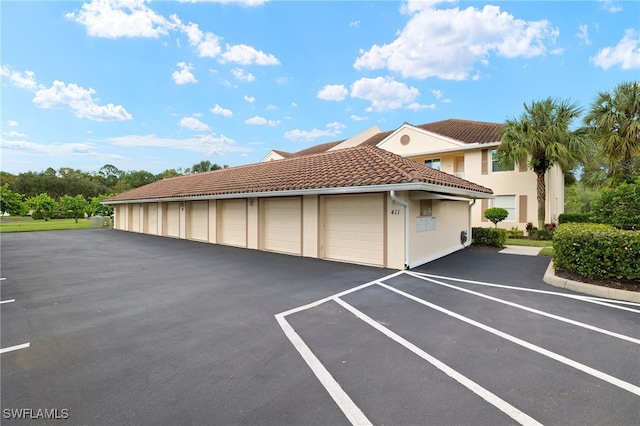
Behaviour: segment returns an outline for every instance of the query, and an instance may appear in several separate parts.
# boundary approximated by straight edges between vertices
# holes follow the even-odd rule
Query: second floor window
[[[425,160],[424,163],[425,166],[438,170],[442,169],[441,168],[441,161],[438,157],[438,159],[433,159]]]
[[[491,149],[492,168],[492,172],[514,171],[515,169],[515,165],[511,165],[511,167],[505,167],[503,166],[498,162],[497,155],[498,152],[497,149],[493,149],[492,151]]]

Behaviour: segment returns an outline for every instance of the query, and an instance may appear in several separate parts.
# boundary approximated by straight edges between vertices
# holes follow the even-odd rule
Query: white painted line
[[[11,303],[11,302],[15,302],[15,299],[7,299],[9,300],[0,301],[0,304]]]
[[[281,328],[324,387],[348,419],[353,425],[364,426],[372,424],[360,409],[356,405],[324,366],[286,320],[283,313],[275,316]]]
[[[334,298],[336,302],[366,323],[428,362],[450,377],[470,390],[503,412],[522,425],[542,425],[526,414],[499,397],[460,373],[424,351],[418,347],[374,320],[354,307],[348,304],[339,298]]]
[[[532,308],[519,304],[471,290],[449,284],[426,277],[422,277],[412,273],[407,273],[416,278],[470,294],[519,309],[543,316],[579,327],[607,335],[616,338],[640,345],[640,339],[635,338],[614,332],[597,327],[584,323]]]
[[[369,282],[335,294],[305,305],[280,313],[283,317],[299,312],[318,306],[332,300],[336,297],[338,297],[352,293],[386,280],[390,279],[403,274],[403,271],[399,271],[389,275]]]
[[[379,285],[405,297],[474,326],[516,344],[536,352],[602,380],[627,391],[640,396],[640,387],[624,381],[600,371],[578,362],[511,335],[449,310],[382,283],[379,283]]]
[[[5,280],[6,280],[6,277],[2,277],[1,279],[0,277],[0,281]]]
[[[542,294],[546,294],[585,301],[593,303],[604,302],[640,307],[640,304],[634,302],[622,301],[583,295],[577,295],[562,293],[554,291],[548,291],[525,288],[479,281],[469,280],[437,275],[414,272],[410,272],[410,274],[446,280],[490,287]],[[640,311],[629,309],[619,306],[610,306],[639,313]]]
[[[30,347],[30,343],[24,343],[26,344],[17,345],[5,348],[0,349],[0,354],[9,352],[26,348]]]

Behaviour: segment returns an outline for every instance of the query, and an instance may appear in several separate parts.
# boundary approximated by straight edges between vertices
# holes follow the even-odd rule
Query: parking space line
[[[286,320],[283,314],[277,314],[276,318],[280,326],[285,334],[289,339],[332,398],[348,419],[354,425],[373,425],[364,414],[351,399],[311,350]]]
[[[9,300],[0,301],[0,304],[10,303],[15,302],[15,299],[7,299]]]
[[[336,297],[334,301],[363,321],[383,334],[406,348],[426,361],[491,404],[522,425],[542,425],[534,419],[491,392],[460,373],[397,334],[382,325],[354,307],[345,302],[341,299]]]
[[[404,272],[414,276],[421,276],[448,280],[449,281],[461,282],[471,284],[504,289],[542,294],[551,295],[584,301],[591,303],[602,305],[617,309],[636,313],[640,313],[640,310],[625,307],[620,305],[626,305],[638,307],[640,308],[640,303],[609,299],[583,295],[577,295],[562,293],[555,291],[549,291],[526,288],[485,282],[481,281],[470,280],[444,276],[414,272]]]
[[[508,334],[489,326],[434,304],[405,292],[392,287],[383,283],[377,283],[380,286],[414,301],[481,329],[511,342],[569,366],[613,385],[636,395],[640,396],[640,387],[622,380],[578,362],[546,349]]]
[[[478,292],[442,282],[434,279],[417,275],[409,272],[407,274],[416,278],[463,292],[467,293],[496,302],[539,315],[570,324],[616,338],[640,345],[640,339],[635,338],[614,332],[597,327],[584,323],[536,309],[495,297]]]
[[[30,347],[30,343],[24,343],[24,344],[12,346],[10,347],[0,349],[0,354],[1,354],[22,349]]]

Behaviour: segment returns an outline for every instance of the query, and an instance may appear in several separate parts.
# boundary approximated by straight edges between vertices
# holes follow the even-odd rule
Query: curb
[[[618,300],[640,303],[640,292],[636,292],[600,286],[571,280],[555,276],[555,270],[553,267],[553,263],[551,260],[542,280],[547,284],[569,290],[594,296]]]

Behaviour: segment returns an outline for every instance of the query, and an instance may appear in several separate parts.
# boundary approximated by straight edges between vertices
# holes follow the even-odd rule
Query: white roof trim
[[[498,142],[490,142],[486,143],[480,143],[466,144],[460,148],[441,149],[430,151],[426,151],[414,153],[407,155],[402,156],[408,158],[419,156],[433,155],[437,155],[441,153],[455,152],[475,150],[475,149],[482,148],[480,149],[497,147],[502,143]]]
[[[491,199],[496,197],[494,195],[476,191],[441,185],[431,184],[420,182],[410,182],[407,183],[358,186],[291,190],[225,194],[158,198],[137,199],[103,202],[103,204],[117,204],[161,202],[188,201],[243,198],[260,198],[293,196],[312,195],[327,195],[350,194],[395,191],[423,191],[456,196],[468,199]]]

